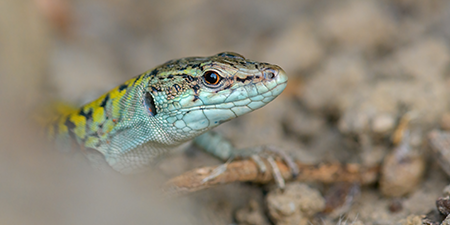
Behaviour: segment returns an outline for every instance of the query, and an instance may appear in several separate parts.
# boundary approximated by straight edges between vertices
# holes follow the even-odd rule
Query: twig
[[[211,174],[215,171],[217,167],[205,167],[189,171],[168,181],[163,187],[164,192],[170,196],[176,196],[183,195],[205,189],[215,186],[234,182],[238,181],[242,182],[267,183],[274,181],[273,171],[268,170],[264,173],[260,172],[256,163],[251,160],[242,160],[229,163],[226,170],[218,176],[211,178]],[[379,170],[378,166],[367,168],[357,164],[326,163],[313,165],[296,162],[299,168],[299,173],[295,180],[302,181],[316,181],[325,183],[346,182],[354,182],[366,185],[376,182],[378,176]],[[290,170],[284,162],[276,161],[282,177],[286,180],[293,180]]]

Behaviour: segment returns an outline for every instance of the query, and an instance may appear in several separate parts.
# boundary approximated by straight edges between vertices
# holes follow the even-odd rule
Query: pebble
[[[446,216],[450,214],[450,196],[445,196],[447,197],[439,197],[436,201],[436,206],[440,213],[441,213]]]
[[[419,185],[423,175],[425,171],[425,160],[423,156],[416,154],[409,149],[404,152],[405,144],[402,144],[392,152],[385,157],[382,167],[381,171],[380,186],[381,191],[383,195],[391,197],[400,197],[405,195],[411,192]]]
[[[450,225],[450,215],[446,217],[444,221],[442,221],[441,225]]]
[[[295,182],[287,184],[284,191],[277,189],[270,192],[267,196],[267,205],[269,214],[277,225],[286,225],[290,224],[307,225],[311,217],[315,214],[323,210],[325,206],[325,201],[317,189],[313,189],[302,183]]]
[[[395,123],[395,119],[392,115],[386,114],[378,114],[380,115],[376,115],[372,122],[372,129],[374,133],[383,134],[384,134],[394,129]]]

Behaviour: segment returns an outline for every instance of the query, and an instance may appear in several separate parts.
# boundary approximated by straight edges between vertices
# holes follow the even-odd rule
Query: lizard
[[[47,135],[60,146],[72,143],[83,150],[89,158],[89,154],[100,155],[106,163],[116,171],[127,174],[146,169],[156,161],[160,156],[197,137],[217,126],[236,117],[246,114],[264,106],[280,95],[285,88],[288,80],[286,73],[277,65],[250,60],[237,53],[229,52],[224,52],[208,57],[189,57],[168,61],[129,80],[107,92],[95,100],[78,108],[64,108],[51,116],[46,123]],[[231,156],[232,152],[218,152],[209,144],[208,151],[224,159]],[[201,143],[208,145],[208,136],[203,136]]]

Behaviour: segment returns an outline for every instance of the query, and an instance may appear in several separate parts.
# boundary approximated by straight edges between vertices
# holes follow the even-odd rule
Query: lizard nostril
[[[275,70],[271,69],[265,69],[263,72],[265,78],[270,80],[275,78],[277,73]]]

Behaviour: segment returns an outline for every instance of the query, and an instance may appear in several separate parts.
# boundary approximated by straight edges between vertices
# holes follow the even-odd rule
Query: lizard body
[[[74,140],[82,149],[95,150],[101,153],[109,165],[116,170],[123,173],[128,173],[140,170],[148,166],[160,155],[198,136],[222,123],[262,107],[279,95],[286,88],[287,77],[282,69],[275,65],[248,60],[236,53],[226,52],[208,57],[192,57],[169,61],[130,80],[106,93],[94,101],[79,108],[62,110],[50,120],[47,127],[49,135],[59,143],[66,143]]]

